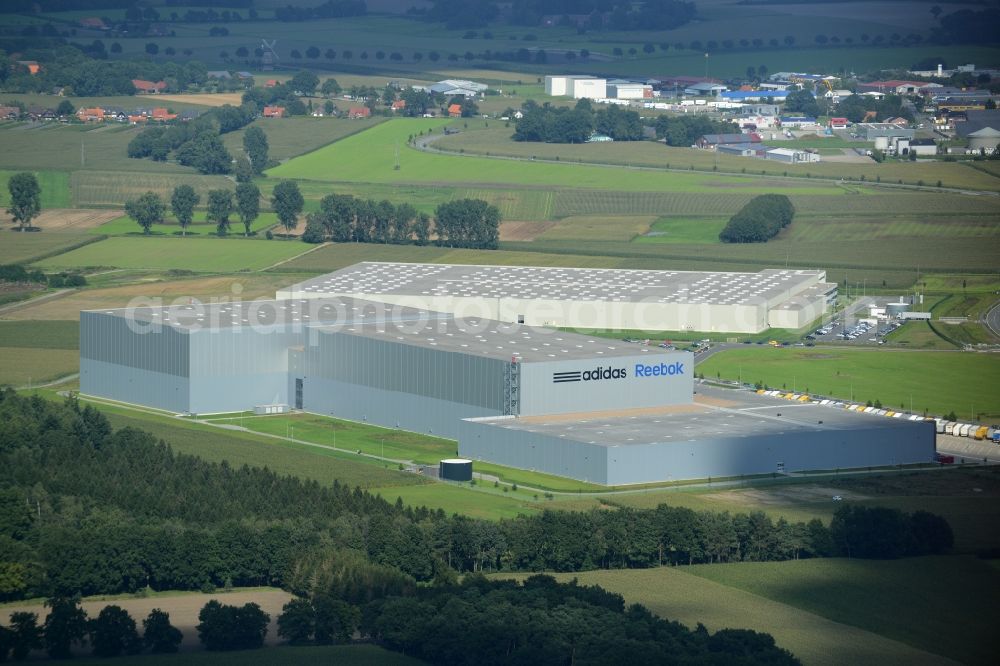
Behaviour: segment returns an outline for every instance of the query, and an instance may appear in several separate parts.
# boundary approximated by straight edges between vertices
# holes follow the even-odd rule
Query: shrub
[[[786,195],[767,194],[756,197],[733,216],[719,235],[721,241],[731,243],[766,242],[792,221],[794,214],[794,208]]]

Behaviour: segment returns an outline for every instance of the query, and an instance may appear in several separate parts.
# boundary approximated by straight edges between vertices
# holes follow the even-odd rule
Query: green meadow
[[[445,119],[394,119],[268,170],[268,177],[324,181],[380,183],[503,183],[539,187],[549,186],[604,189],[632,192],[643,191],[669,191],[711,193],[720,189],[720,185],[712,175],[623,170],[584,165],[518,162],[477,157],[460,157],[422,152],[407,146],[409,139],[423,132],[439,132],[452,121]],[[768,184],[752,178],[729,177],[722,188],[738,188],[741,193],[758,194],[775,191]],[[844,192],[835,185],[815,183],[790,183],[783,188],[803,194],[838,194]],[[397,151],[399,158],[399,169],[395,169]]]
[[[179,269],[203,272],[234,272],[259,270],[287,260],[309,251],[313,247],[297,241],[270,241],[236,238],[190,238],[149,236],[151,237],[113,237],[37,262],[39,267],[46,269],[102,267],[160,269]]]
[[[716,354],[699,364],[698,370],[707,377],[740,378],[747,383],[761,381],[769,386],[802,392],[807,391],[837,398],[862,402],[880,400],[887,409],[910,409],[911,404],[915,412],[941,415],[954,410],[961,419],[969,419],[976,415],[987,421],[1000,417],[1000,358],[995,355],[960,352],[911,351],[862,349],[856,350],[832,347],[810,349],[762,348],[756,346],[729,350]]]

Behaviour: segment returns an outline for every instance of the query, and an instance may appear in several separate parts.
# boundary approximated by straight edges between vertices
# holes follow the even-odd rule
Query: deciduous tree
[[[100,657],[114,657],[123,654],[138,654],[142,649],[142,642],[136,630],[136,623],[125,610],[116,605],[108,605],[103,608],[96,619],[91,623],[90,638],[94,655]]]
[[[41,204],[40,199],[41,189],[37,179],[32,172],[20,172],[10,177],[8,181],[8,189],[10,196],[10,206],[6,212],[12,216],[14,222],[19,224],[19,229],[23,230],[29,227],[31,222],[41,211]]]
[[[304,200],[297,184],[293,181],[282,181],[273,190],[271,202],[271,207],[286,230],[291,231],[297,226],[298,216],[303,210]]]
[[[258,188],[255,184],[248,182],[238,184],[235,191],[236,209],[241,221],[245,228],[245,236],[249,236],[252,224],[259,215],[260,205],[259,207],[260,193]]]
[[[217,189],[208,191],[207,207],[208,205],[207,219],[212,222],[216,223],[217,234],[220,236],[226,235],[230,226],[229,217],[233,210],[233,194],[230,190],[222,189]]]
[[[245,131],[243,138],[243,145],[247,156],[250,161],[255,173],[260,174],[267,167],[269,146],[266,134],[260,127],[252,126]]]
[[[151,191],[147,191],[136,199],[126,201],[125,206],[126,214],[138,223],[143,228],[143,233],[148,235],[153,224],[162,223],[166,208],[164,203],[159,194]]]
[[[183,184],[176,187],[173,191],[171,198],[171,211],[181,227],[182,231],[182,235],[186,235],[186,229],[193,222],[194,209],[200,201],[200,197],[191,185]]]
[[[154,608],[143,622],[144,631],[143,642],[153,653],[176,653],[183,638],[182,632],[170,623],[169,614],[159,609]]]

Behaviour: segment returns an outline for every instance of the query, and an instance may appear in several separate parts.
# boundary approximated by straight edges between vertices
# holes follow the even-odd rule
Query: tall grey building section
[[[801,404],[699,386],[699,399],[691,405],[655,410],[627,410],[617,414],[580,414],[568,417],[464,419],[459,429],[459,453],[465,457],[609,485],[625,485],[659,481],[727,477],[824,469],[871,467],[928,462],[935,456],[934,422],[890,419],[816,404]]]
[[[691,401],[691,354],[488,320],[460,320],[440,317],[416,327],[411,321],[388,325],[368,324],[335,328],[317,327],[313,342],[294,352],[290,366],[291,381],[300,384],[303,410],[456,439],[461,419],[472,417],[555,414],[587,410],[663,406]]]
[[[84,394],[181,413],[213,413],[248,410],[258,405],[294,403],[294,384],[289,381],[289,359],[290,351],[309,343],[313,325],[342,326],[363,322],[419,316],[416,311],[358,299],[343,298],[303,301],[288,300],[206,304],[191,304],[81,312],[80,363],[80,386]]]

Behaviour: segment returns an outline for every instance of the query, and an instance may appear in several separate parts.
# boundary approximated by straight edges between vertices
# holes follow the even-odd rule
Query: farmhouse
[[[0,106],[0,119],[10,120],[18,118],[20,114],[20,110],[18,107],[8,106]]]
[[[90,108],[81,108],[77,110],[77,114],[78,119],[84,122],[103,122],[105,119],[104,109],[99,107],[94,107]]]
[[[456,103],[448,106],[447,110],[450,117],[461,117],[462,113],[462,106]]]
[[[405,108],[406,104],[405,100],[394,100],[391,104],[391,110],[395,112],[401,111]]]
[[[268,118],[281,118],[285,116],[286,111],[284,107],[280,106],[264,106],[262,113],[263,117]]]
[[[138,93],[145,94],[154,94],[164,92],[168,86],[165,81],[154,82],[140,79],[133,79],[132,83]]]
[[[371,110],[367,107],[361,106],[363,107],[351,107],[348,112],[348,118],[352,119],[369,118],[371,115]]]

